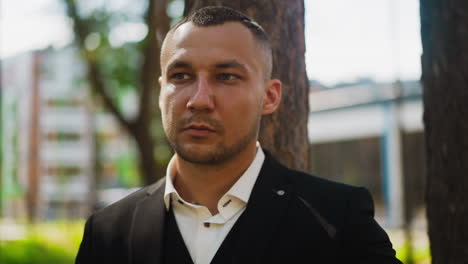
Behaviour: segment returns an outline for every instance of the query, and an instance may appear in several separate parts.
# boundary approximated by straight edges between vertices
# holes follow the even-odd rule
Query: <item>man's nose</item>
[[[200,77],[195,84],[194,90],[192,95],[187,103],[187,108],[194,111],[198,110],[199,111],[201,110],[210,111],[214,109],[214,99],[213,88],[209,81],[206,77]]]

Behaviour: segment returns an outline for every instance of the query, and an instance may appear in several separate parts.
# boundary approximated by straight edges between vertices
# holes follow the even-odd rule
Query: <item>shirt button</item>
[[[277,193],[277,195],[282,196],[286,193],[285,192],[284,190],[278,190]]]

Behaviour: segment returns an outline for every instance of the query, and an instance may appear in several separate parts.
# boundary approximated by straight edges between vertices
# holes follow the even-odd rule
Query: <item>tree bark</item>
[[[304,5],[302,0],[258,0],[254,1],[240,0],[185,0],[184,16],[191,12],[205,6],[213,5],[230,7],[240,11],[253,18],[265,29],[271,41],[273,50],[273,78],[279,78],[283,83],[283,95],[282,102],[275,113],[263,118],[260,134],[261,146],[268,150],[284,164],[290,168],[308,171],[309,147],[307,125],[309,109],[308,104],[308,83],[305,69],[304,10]]]
[[[146,176],[142,179],[144,185],[148,185],[154,183],[158,179],[164,177],[165,173],[163,166],[156,162],[155,155],[155,141],[152,135],[151,136],[150,128],[146,127],[143,122],[138,128],[138,126],[133,129],[133,136],[137,145],[139,166],[141,171]]]
[[[132,134],[137,145],[138,150],[140,167],[143,176],[143,184],[148,185],[163,177],[165,173],[164,167],[157,163],[155,156],[155,151],[156,139],[151,133],[151,123],[156,119],[160,123],[160,115],[157,103],[158,92],[160,88],[159,86],[158,79],[161,74],[159,59],[162,42],[170,27],[170,19],[166,12],[168,0],[149,0],[148,10],[146,16],[146,23],[148,26],[148,34],[145,41],[144,54],[144,60],[141,69],[141,78],[139,98],[139,111],[132,130]]]
[[[442,264],[468,263],[468,207],[466,203],[468,199],[468,2],[464,0],[420,0],[421,20],[421,32],[423,49],[422,62],[422,80],[424,87],[424,118],[426,141],[427,165],[427,181],[426,192],[428,227],[433,263]]]

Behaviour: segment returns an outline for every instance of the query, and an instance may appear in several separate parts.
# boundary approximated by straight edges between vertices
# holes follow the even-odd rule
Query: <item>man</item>
[[[159,101],[165,133],[176,153],[168,165],[167,177],[152,185],[138,191],[110,206],[93,214],[88,220],[76,263],[193,263],[197,264],[222,263],[399,263],[387,235],[374,220],[372,199],[366,189],[332,182],[286,168],[277,162],[268,152],[263,150],[257,141],[261,117],[275,111],[280,102],[282,85],[279,80],[271,79],[272,58],[270,45],[263,29],[249,18],[231,9],[220,7],[208,7],[199,10],[173,27],[164,41],[161,54],[161,90]]]

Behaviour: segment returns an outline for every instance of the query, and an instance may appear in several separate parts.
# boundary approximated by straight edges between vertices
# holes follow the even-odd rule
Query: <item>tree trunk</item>
[[[39,210],[38,210],[40,199],[39,195],[40,193],[40,145],[40,90],[40,71],[41,57],[40,53],[35,53],[33,60],[33,82],[32,87],[30,115],[31,116],[29,126],[29,135],[28,169],[28,182],[26,200],[28,221],[33,224],[38,218]]]
[[[429,234],[433,264],[443,264],[468,263],[468,207],[465,203],[468,199],[468,5],[466,0],[420,0],[421,14],[421,30],[423,50],[422,61],[422,80],[424,87],[424,117],[426,140],[427,164],[427,182],[426,193]]]
[[[139,166],[143,181],[143,185],[149,185],[153,183],[165,175],[165,171],[163,167],[156,161],[155,154],[155,143],[153,138],[148,127],[141,123],[142,126],[137,126],[132,131],[132,135],[134,138],[137,145],[137,148],[139,160]]]
[[[304,10],[304,5],[302,0],[258,0],[254,1],[240,0],[186,0],[184,15],[205,6],[214,5],[231,7],[242,12],[256,20],[265,30],[270,38],[273,50],[273,78],[279,78],[283,83],[283,98],[278,110],[273,114],[263,118],[260,134],[261,146],[268,150],[284,164],[293,169],[308,170],[308,159],[309,147],[307,125],[309,109],[308,104],[308,83],[305,69]]]

